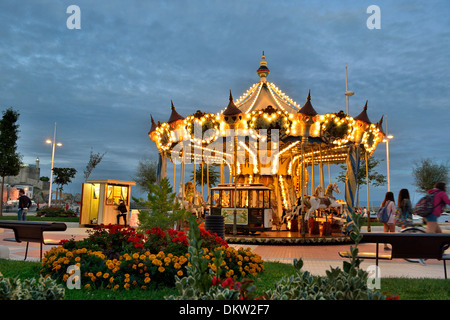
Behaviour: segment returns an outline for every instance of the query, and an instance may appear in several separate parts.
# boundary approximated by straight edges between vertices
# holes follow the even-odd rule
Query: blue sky
[[[389,130],[395,137],[390,144],[390,167],[391,189],[396,194],[404,186],[414,195],[411,170],[415,161],[428,157],[438,161],[450,161],[449,121],[450,83],[449,68],[450,46],[450,3],[446,1],[276,1],[255,0],[207,1],[103,1],[1,1],[0,6],[0,106],[2,110],[12,107],[20,112],[20,138],[17,145],[25,163],[33,163],[37,156],[41,162],[41,176],[50,175],[51,150],[44,140],[53,136],[54,123],[57,122],[57,139],[65,145],[56,151],[55,167],[74,167],[79,171],[73,184],[66,187],[66,191],[79,193],[90,150],[108,153],[90,177],[130,180],[140,159],[156,158],[156,147],[147,136],[150,126],[150,113],[158,121],[168,121],[171,99],[180,115],[187,116],[199,110],[217,113],[226,106],[230,88],[236,99],[258,80],[256,73],[263,49],[271,71],[268,80],[273,82],[296,102],[302,105],[310,89],[314,108],[320,113],[345,111],[345,63],[348,63],[349,89],[356,93],[350,100],[350,115],[357,116],[368,99],[368,116],[374,123],[385,115]],[[81,30],[67,29],[67,6],[78,5],[81,11]],[[381,11],[381,29],[368,30],[366,22],[370,15],[366,11],[370,5],[378,5]],[[371,188],[371,200],[382,200],[387,187]],[[374,155],[378,159],[386,159],[385,145],[381,143]],[[379,172],[386,173],[386,161],[382,161]]]

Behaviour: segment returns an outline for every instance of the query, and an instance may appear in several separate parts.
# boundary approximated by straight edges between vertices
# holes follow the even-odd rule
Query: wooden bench
[[[450,245],[450,234],[446,234],[442,233],[438,234],[426,233],[361,233],[363,237],[360,243],[376,243],[376,252],[360,252],[357,257],[364,259],[376,259],[376,264],[378,267],[378,260],[383,259],[391,260],[395,258],[406,259],[435,259],[443,261],[445,279],[447,279],[446,260],[450,260],[450,254],[444,254],[444,252]],[[392,249],[390,254],[379,254],[379,243],[383,244],[387,243],[391,245]],[[348,252],[338,252],[341,257],[350,258],[350,253]]]
[[[14,231],[14,238],[6,238],[2,240],[8,241],[19,242],[26,241],[27,243],[25,255],[25,259],[26,261],[28,250],[29,242],[33,242],[40,243],[40,261],[42,261],[42,245],[58,245],[60,241],[47,239],[44,239],[44,232],[51,231],[64,231],[68,228],[65,223],[49,222],[20,221],[19,221],[0,221],[0,228],[11,229]]]

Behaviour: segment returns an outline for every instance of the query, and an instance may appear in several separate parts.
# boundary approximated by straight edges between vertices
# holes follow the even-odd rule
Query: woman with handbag
[[[385,196],[385,198],[382,203],[380,207],[386,207],[389,218],[387,222],[383,222],[384,230],[384,232],[395,232],[395,221],[394,221],[396,209],[394,197],[394,195],[392,192],[388,191]],[[384,250],[390,250],[392,249],[387,246],[387,244],[384,245]]]

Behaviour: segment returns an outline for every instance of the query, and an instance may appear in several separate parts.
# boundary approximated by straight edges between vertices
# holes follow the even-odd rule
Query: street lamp
[[[52,152],[51,171],[50,179],[49,194],[48,207],[51,207],[52,191],[53,170],[54,166],[54,160],[55,150],[55,146],[61,147],[63,145],[60,142],[56,143],[56,123],[55,121],[54,134],[54,138],[53,140],[47,139],[46,142],[47,144],[51,144],[52,146]]]
[[[392,140],[394,136],[392,135],[386,135],[386,138],[382,141],[386,143],[386,149],[387,167],[387,177],[388,187],[388,191],[390,191],[390,180],[389,163],[389,141],[391,138]]]

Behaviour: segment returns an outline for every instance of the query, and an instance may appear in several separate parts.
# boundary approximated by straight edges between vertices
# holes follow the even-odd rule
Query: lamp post
[[[387,177],[388,187],[388,191],[390,191],[390,177],[389,154],[389,140],[393,138],[393,135],[386,135],[386,138],[382,141],[386,143],[386,149],[387,167]]]
[[[47,144],[51,144],[52,146],[52,152],[51,171],[50,179],[49,194],[48,207],[51,207],[52,191],[53,170],[54,166],[54,160],[55,150],[55,146],[59,146],[58,147],[62,146],[62,143],[56,143],[56,121],[55,123],[54,132],[54,136],[53,140],[47,139],[46,142]]]

